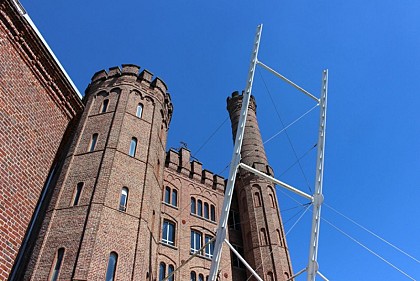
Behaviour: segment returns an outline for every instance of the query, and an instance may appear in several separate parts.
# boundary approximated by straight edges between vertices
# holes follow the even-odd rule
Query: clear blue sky
[[[223,171],[231,157],[232,140],[228,121],[202,149],[197,151],[227,117],[225,99],[232,91],[244,89],[255,27],[260,23],[264,24],[260,59],[314,94],[319,96],[322,70],[327,67],[330,72],[328,121],[324,187],[326,203],[388,240],[420,260],[420,140],[420,17],[420,2],[412,0],[392,1],[327,1],[323,0],[265,1],[83,1],[21,0],[24,6],[79,89],[83,92],[95,71],[125,63],[134,63],[150,70],[166,82],[173,99],[174,113],[167,147],[180,147],[179,141],[186,142],[194,155],[210,170],[226,176],[227,170]],[[393,280],[411,280],[327,224],[322,222],[319,258],[321,272],[331,280]],[[313,101],[261,69],[256,76],[254,91],[258,106],[258,116],[264,141],[283,128],[276,109],[286,126],[313,106]],[[284,133],[266,144],[268,157],[279,178],[309,192],[306,181],[314,188],[315,150],[311,150],[301,161],[302,172],[298,165],[291,166],[297,159]],[[394,250],[324,206],[322,216],[416,279],[420,280],[420,264]],[[314,110],[290,129],[288,133],[297,156],[301,157],[315,144],[317,136],[318,110]],[[307,259],[310,219],[309,211],[287,236],[295,272],[304,267]],[[278,192],[286,231],[290,230],[303,208],[283,193]]]

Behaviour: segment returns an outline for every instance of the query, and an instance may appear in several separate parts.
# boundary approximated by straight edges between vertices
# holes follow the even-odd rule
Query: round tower
[[[165,83],[147,70],[139,71],[139,66],[127,64],[120,66],[96,72],[86,90],[84,99],[85,109],[75,134],[56,186],[28,267],[25,280],[102,280],[114,276],[115,280],[151,280],[156,274],[152,261],[156,258],[156,249],[159,238],[159,219],[163,181],[163,173],[167,132],[173,108]]]
[[[274,185],[272,183],[260,178],[249,172],[241,170],[237,177],[235,189],[237,203],[232,202],[232,206],[238,206],[241,223],[241,233],[245,259],[256,270],[260,277],[267,281],[276,280],[287,281],[292,275],[292,269],[289,254],[286,243],[283,226],[279,212],[279,208]],[[241,162],[269,175],[273,176],[273,170],[268,164],[257,120],[255,98],[251,96],[241,152]],[[233,138],[235,139],[241,108],[243,96],[236,91],[227,100],[227,105],[232,125]],[[257,280],[252,277],[250,280]]]

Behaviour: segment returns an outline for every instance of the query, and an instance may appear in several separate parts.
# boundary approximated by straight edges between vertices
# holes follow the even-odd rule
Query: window
[[[280,231],[279,229],[276,229],[277,236],[278,238],[279,246],[282,246],[282,241]]]
[[[241,225],[239,212],[232,210],[230,210],[228,221],[228,225],[230,229],[237,230],[241,230]]]
[[[190,281],[197,281],[196,278],[196,273],[193,271],[191,271],[190,276]]]
[[[174,246],[175,238],[175,225],[174,223],[167,220],[165,220],[163,221],[162,234],[162,242],[166,244]]]
[[[172,204],[173,206],[177,206],[177,190],[173,189],[172,192]]]
[[[131,140],[130,144],[129,155],[132,157],[134,157],[136,152],[137,140],[134,136]]]
[[[161,262],[159,266],[159,281],[165,280],[163,279],[168,276],[174,272],[174,266],[172,265],[168,265],[168,275],[166,275],[166,264],[163,262]],[[166,280],[170,281],[174,281],[174,275],[173,275]]]
[[[109,101],[108,99],[104,99],[104,101],[103,101],[100,113],[104,113],[107,112]]]
[[[193,254],[200,250],[201,247],[202,235],[200,232],[193,230],[191,230],[191,253]]]
[[[94,150],[96,146],[98,135],[97,133],[96,133],[92,135],[90,143],[88,152],[90,152],[94,151]]]
[[[208,203],[204,203],[204,218],[209,219],[209,205]]]
[[[238,257],[231,251],[231,262],[233,267],[241,268],[245,268],[244,264],[240,261]],[[235,249],[242,257],[244,256],[244,252],[243,248],[236,245],[232,245]]]
[[[193,197],[191,197],[191,213],[194,214],[196,213],[196,199]]]
[[[210,243],[209,242],[213,239],[213,237],[208,235],[205,235],[205,244],[209,243],[205,249],[205,256],[209,258],[211,258],[213,257],[214,247],[214,241],[213,241]]]
[[[177,191],[176,189],[172,189],[168,186],[166,186],[164,192],[164,199],[163,199],[165,203],[169,204],[176,207],[177,205]]]
[[[274,281],[274,277],[273,272],[269,271],[271,272],[268,272],[267,277],[267,281]],[[288,279],[287,277],[286,281]]]
[[[202,202],[203,201],[199,200],[197,202],[197,214],[198,216],[202,216]]]
[[[137,106],[136,115],[136,116],[140,118],[142,117],[143,107],[143,106],[140,102]]]
[[[59,248],[56,254],[55,260],[52,267],[50,275],[50,281],[54,281],[58,280],[58,278],[61,266],[63,259],[65,249],[63,248]]]
[[[174,267],[173,265],[169,265],[168,268],[168,277],[169,275],[170,277],[166,280],[170,281],[174,281],[174,275],[171,276],[170,275],[174,272]]]
[[[79,182],[76,187],[75,193],[73,199],[74,197],[73,202],[73,206],[75,206],[79,204],[80,197],[82,189],[84,184],[83,182]]]
[[[213,205],[211,205],[210,219],[213,221],[216,221],[215,210],[215,206]]]
[[[159,268],[159,281],[161,281],[165,278],[166,274],[166,264],[163,262],[161,262]]]
[[[255,192],[254,197],[254,203],[255,207],[260,207],[261,205],[260,193],[259,192]]]
[[[204,281],[204,276],[201,274],[199,274],[199,276],[198,280],[200,281]]]
[[[127,208],[128,193],[128,189],[125,187],[123,187],[121,191],[120,202],[119,206],[119,210],[125,212]]]
[[[117,262],[118,257],[117,253],[113,252],[112,251],[109,257],[107,269],[106,274],[106,281],[113,281],[115,277],[115,274]]]
[[[169,204],[170,203],[170,199],[171,191],[170,187],[166,186],[164,196],[164,202]]]
[[[266,245],[268,244],[267,239],[266,232],[265,228],[261,228],[260,233],[261,245]]]
[[[271,206],[273,208],[275,208],[274,198],[272,194],[269,194]]]

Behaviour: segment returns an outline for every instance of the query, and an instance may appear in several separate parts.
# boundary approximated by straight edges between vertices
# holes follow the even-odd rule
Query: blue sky
[[[174,103],[174,113],[169,134],[168,147],[179,147],[182,140],[207,169],[226,176],[225,168],[231,158],[232,142],[229,122],[225,123],[210,140],[205,142],[227,117],[226,98],[232,91],[244,89],[255,28],[262,22],[264,26],[259,59],[319,97],[322,69],[329,68],[329,99],[324,187],[326,203],[420,260],[420,204],[420,127],[419,123],[420,91],[420,3],[414,0],[384,1],[235,1],[83,1],[21,0],[23,5],[81,92],[86,88],[91,77],[96,71],[125,63],[134,63],[148,69],[167,83]],[[403,274],[373,255],[324,221],[321,225],[319,259],[321,272],[331,280],[411,280]],[[265,144],[268,157],[279,178],[308,192],[314,186],[315,150],[311,148],[317,140],[318,109],[317,108],[287,130],[293,149],[284,133]],[[262,137],[266,140],[299,117],[314,105],[313,101],[260,68],[257,72],[254,88]],[[323,217],[414,278],[420,280],[420,263],[400,253],[324,206]],[[309,211],[287,236],[295,272],[306,266],[310,225]],[[290,230],[303,210],[287,193],[278,192],[286,232]],[[298,165],[291,166],[306,153]],[[296,201],[307,203],[302,199],[292,196]]]

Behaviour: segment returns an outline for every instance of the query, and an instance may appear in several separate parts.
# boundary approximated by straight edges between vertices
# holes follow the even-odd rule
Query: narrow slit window
[[[204,218],[209,219],[209,205],[208,203],[204,203]]]
[[[117,253],[113,252],[111,252],[109,257],[106,274],[106,281],[114,281],[118,257]]]
[[[173,189],[172,192],[171,204],[174,206],[177,206],[177,190]]]
[[[171,191],[170,187],[166,186],[165,189],[164,198],[164,202],[169,204],[170,202],[170,195]]]
[[[137,141],[137,140],[134,136],[131,140],[130,144],[129,155],[132,157],[134,157],[136,153]]]
[[[197,205],[197,214],[198,216],[202,216],[202,201],[200,200],[198,200]]]
[[[159,268],[159,281],[161,281],[165,278],[166,274],[166,264],[163,262],[161,262]]]
[[[73,199],[74,197],[73,202],[73,206],[77,206],[79,203],[82,190],[84,184],[83,182],[79,182],[76,187],[75,193]]]
[[[196,214],[196,199],[193,197],[191,197],[191,212],[192,214]]]
[[[174,266],[173,265],[169,265],[168,268],[168,277],[169,275],[170,277],[166,280],[170,281],[174,281],[174,276],[175,275],[170,276],[172,274],[174,270]]]
[[[271,206],[273,208],[275,208],[275,204],[273,195],[271,194],[269,194]]]
[[[266,232],[265,228],[261,228],[260,232],[261,240],[261,245],[266,245],[268,244]]]
[[[260,207],[261,205],[260,193],[259,192],[255,192],[254,201],[255,207]]]
[[[61,248],[57,251],[54,263],[50,274],[50,281],[54,281],[58,280],[58,278],[64,255],[65,248]]]
[[[105,99],[102,104],[100,113],[104,113],[107,112],[109,103],[109,99]]]
[[[119,210],[125,212],[127,208],[128,194],[128,190],[125,186],[123,189],[122,187],[120,199]]]
[[[143,104],[139,103],[137,106],[136,112],[136,116],[140,118],[142,118],[143,108]]]
[[[97,133],[96,133],[92,135],[90,143],[88,152],[90,152],[94,151],[97,143],[98,135]]]
[[[211,205],[210,212],[210,218],[212,221],[216,221],[215,208],[215,206],[213,205]]]

